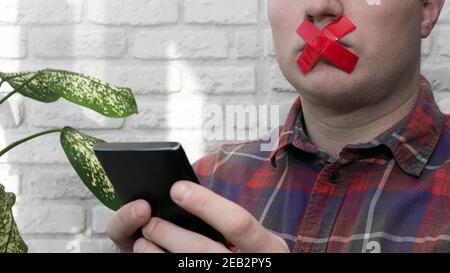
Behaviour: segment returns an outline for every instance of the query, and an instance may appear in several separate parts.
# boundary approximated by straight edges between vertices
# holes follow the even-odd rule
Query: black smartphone
[[[139,199],[143,199],[149,202],[152,208],[152,215],[169,221],[179,226],[206,236],[214,240],[226,244],[224,237],[211,226],[199,218],[191,214],[174,203],[170,196],[170,190],[172,185],[179,180],[186,180],[199,183],[196,175],[180,143],[174,142],[155,142],[125,143],[100,143],[94,146],[94,151],[113,186],[119,198],[123,204]]]

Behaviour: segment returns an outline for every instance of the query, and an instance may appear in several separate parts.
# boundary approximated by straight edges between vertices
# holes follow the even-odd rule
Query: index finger
[[[186,181],[179,181],[171,188],[171,195],[176,203],[191,213],[197,216],[212,226],[234,244],[243,252],[264,252],[277,251],[274,247],[282,245],[276,237],[261,225],[247,210],[219,195],[200,185]],[[281,248],[279,251],[285,250]]]

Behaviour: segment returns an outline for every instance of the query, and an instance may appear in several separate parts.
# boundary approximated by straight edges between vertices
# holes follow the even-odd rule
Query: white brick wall
[[[109,119],[88,110],[82,109],[62,100],[49,106],[16,96],[0,108],[0,147],[41,130],[70,125],[108,141],[136,141],[169,140],[182,141],[192,162],[217,143],[203,141],[201,128],[203,108],[210,103],[221,105],[228,103],[259,104],[283,104],[281,111],[284,115],[296,94],[283,78],[276,64],[265,8],[265,0],[25,0],[1,0],[0,5],[0,71],[19,71],[49,67],[68,69],[91,74],[111,83],[130,87],[135,91],[140,113],[126,120]],[[20,228],[32,252],[110,252],[116,249],[103,233],[111,212],[98,203],[83,186],[70,166],[59,144],[59,136],[55,134],[30,141],[0,159],[0,182],[4,182],[8,190],[17,193],[17,205],[14,211]],[[423,71],[433,82],[437,99],[443,110],[450,113],[450,9],[447,4],[440,23],[433,35],[423,44]]]

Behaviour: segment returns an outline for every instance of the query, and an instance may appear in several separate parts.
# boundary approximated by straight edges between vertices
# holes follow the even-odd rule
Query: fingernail
[[[183,182],[178,182],[178,183],[174,185],[173,192],[173,196],[174,200],[179,202],[188,197],[191,191],[191,189],[189,185],[187,183]]]
[[[140,239],[135,242],[134,251],[136,253],[145,253],[147,248],[147,244],[145,240],[146,239]]]
[[[156,218],[152,218],[145,228],[144,227],[144,231],[145,235],[150,235],[153,230],[155,226],[158,221]]]
[[[143,205],[141,204],[135,204],[132,209],[133,211],[133,215],[134,213],[135,218],[139,219],[143,219],[145,216],[145,209]]]
[[[144,244],[143,243],[141,247],[140,245],[140,247],[136,249],[135,253],[145,253],[146,245]]]

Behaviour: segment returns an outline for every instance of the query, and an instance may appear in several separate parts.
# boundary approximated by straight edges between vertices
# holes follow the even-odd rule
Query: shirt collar
[[[371,141],[364,144],[348,145],[347,148],[354,149],[368,149],[383,145],[389,148],[397,163],[403,171],[413,176],[420,176],[420,175],[428,162],[439,140],[442,130],[444,117],[442,113],[439,109],[434,99],[431,86],[427,79],[421,75],[419,96],[413,109],[409,114],[390,129],[386,131]],[[308,153],[317,154],[321,151],[310,141],[304,130],[303,114],[300,96],[294,103],[283,126],[281,128],[277,148],[273,150],[270,156],[272,165],[276,167],[276,154],[287,146],[292,145],[301,150]]]

